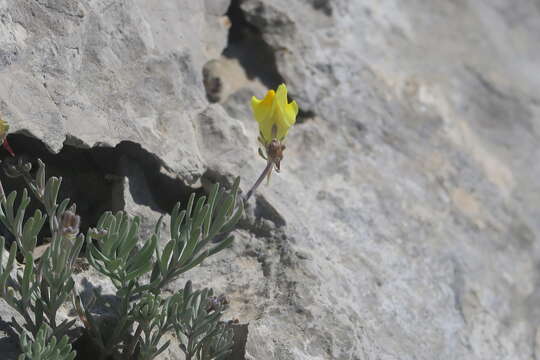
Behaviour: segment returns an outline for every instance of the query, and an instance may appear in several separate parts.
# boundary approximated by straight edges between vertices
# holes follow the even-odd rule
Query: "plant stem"
[[[248,201],[251,196],[256,190],[262,182],[267,175],[271,172],[274,165],[273,161],[268,160],[265,168],[253,186],[248,192],[245,197],[245,201]]]
[[[188,339],[187,349],[186,353],[186,357],[185,360],[190,360],[192,359],[191,348],[192,339],[191,336]]]
[[[5,190],[4,192],[3,186],[0,180],[0,201],[2,201],[6,199]]]
[[[127,355],[126,359],[131,359],[132,356],[138,343],[138,340],[140,336],[143,329],[142,328],[141,324],[138,324],[138,326],[131,340],[128,348],[126,354]]]

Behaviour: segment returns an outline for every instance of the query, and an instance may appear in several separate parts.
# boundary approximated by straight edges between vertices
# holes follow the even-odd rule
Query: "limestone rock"
[[[247,191],[265,165],[257,155],[257,126],[249,111],[250,96],[262,97],[267,89],[285,81],[302,111],[288,139],[282,170],[250,200],[232,247],[209,259],[170,286],[173,292],[191,278],[197,286],[210,286],[230,299],[227,316],[241,321],[245,348],[234,353],[236,359],[530,359],[538,355],[540,228],[540,99],[537,94],[540,83],[539,8],[534,0],[483,2],[468,0],[448,2],[367,2],[343,0],[125,1],[0,1],[0,113],[12,126],[14,141],[29,157],[50,152],[52,161],[74,147],[86,153],[81,157],[62,157],[66,167],[72,166],[69,159],[97,163],[93,177],[115,179],[117,206],[144,216],[149,224],[168,209],[171,189],[183,187],[173,195],[180,198],[216,180],[229,185],[235,176],[242,176],[242,191]],[[31,152],[31,137],[37,138],[45,148],[39,152]],[[109,165],[99,151],[106,151],[115,161]],[[173,347],[165,357],[175,358]]]

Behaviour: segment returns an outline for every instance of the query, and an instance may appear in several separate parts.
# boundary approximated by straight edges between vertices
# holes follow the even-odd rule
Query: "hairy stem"
[[[264,178],[268,176],[271,171],[272,171],[274,164],[272,161],[268,160],[265,168],[253,186],[248,192],[245,197],[245,201],[248,201],[249,199],[256,190],[260,185],[264,179]]]

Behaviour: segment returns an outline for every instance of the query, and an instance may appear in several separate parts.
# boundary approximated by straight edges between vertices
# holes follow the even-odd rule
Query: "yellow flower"
[[[0,142],[3,142],[5,139],[8,133],[9,128],[9,124],[0,118]]]
[[[264,150],[259,147],[259,154],[267,161],[267,165],[255,183],[245,196],[245,201],[249,200],[250,196],[254,193],[265,177],[269,180],[273,169],[280,172],[280,163],[283,158],[283,152],[285,148],[284,140],[290,128],[296,121],[296,117],[298,113],[298,104],[294,101],[288,104],[287,93],[287,89],[284,83],[278,86],[277,91],[269,90],[262,101],[253,96],[251,102],[254,117],[259,124],[260,135],[259,140],[264,147]]]
[[[275,93],[273,89],[268,91],[264,99],[260,100],[254,96],[251,101],[252,108],[254,116],[259,124],[260,134],[262,142],[266,146],[274,139],[281,141],[286,137],[289,129],[296,121],[296,117],[298,113],[298,104],[294,101],[288,104],[287,95],[287,89],[285,84],[281,84]]]
[[[9,144],[7,140],[7,136],[9,129],[9,124],[0,118],[0,144],[11,154],[9,155],[15,156],[15,155]]]

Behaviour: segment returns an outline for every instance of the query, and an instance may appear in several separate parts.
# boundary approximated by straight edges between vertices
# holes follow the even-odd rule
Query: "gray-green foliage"
[[[229,193],[215,185],[207,198],[191,196],[184,210],[179,203],[173,208],[168,235],[161,234],[161,220],[156,224],[154,233],[147,239],[139,239],[140,220],[123,212],[103,214],[95,228],[91,228],[85,236],[79,233],[79,218],[74,204],[69,207],[70,200],[57,201],[62,178],[52,177],[45,182],[45,165],[40,161],[35,177],[31,176],[31,165],[22,163],[7,168],[6,173],[11,176],[22,176],[33,194],[45,208],[45,215],[37,209],[31,217],[24,216],[30,200],[26,189],[16,206],[17,192],[12,192],[6,197],[0,184],[0,220],[13,235],[15,240],[4,263],[4,239],[0,237],[0,297],[20,313],[24,320],[22,325],[13,320],[14,325],[21,335],[28,331],[36,339],[44,325],[51,329],[49,338],[61,338],[73,325],[75,320],[58,322],[57,311],[68,299],[72,299],[80,319],[100,358],[151,359],[166,349],[169,343],[159,341],[166,332],[175,332],[182,341],[182,348],[188,358],[202,360],[221,359],[232,347],[232,330],[220,320],[222,306],[209,307],[212,292],[208,289],[192,292],[190,281],[183,290],[168,297],[163,297],[161,291],[169,283],[232,243],[232,235],[214,244],[217,236],[232,231],[242,214],[242,207],[237,205],[238,178]],[[88,263],[111,281],[117,290],[114,299],[97,294],[92,298],[82,298],[75,292],[73,274],[75,261],[85,243]],[[51,243],[40,258],[35,255],[39,233],[47,220],[51,233]],[[24,259],[23,269],[18,269],[17,253]]]
[[[186,360],[195,359],[201,360],[224,359],[230,352],[233,342],[233,331],[224,324],[219,321],[221,314],[221,303],[213,298],[211,289],[204,289],[200,291],[192,291],[191,287],[191,283],[188,282],[182,294],[182,301],[178,313],[179,319],[175,323],[176,334],[181,341],[181,348],[186,356]]]
[[[67,209],[70,202],[67,198],[58,205],[57,200],[61,179],[53,177],[45,182],[45,165],[39,161],[39,168],[35,179],[30,176],[31,167],[27,164],[21,164],[9,170],[11,175],[20,174],[27,182],[32,192],[45,208],[45,216],[38,208],[31,217],[25,217],[27,207],[30,203],[30,198],[25,188],[16,207],[17,192],[13,191],[6,197],[1,191],[0,208],[0,220],[12,234],[15,240],[11,245],[8,259],[5,264],[0,263],[0,296],[24,318],[24,324],[18,324],[17,320],[11,319],[15,328],[21,335],[25,330],[35,335],[44,323],[52,329],[54,336],[61,337],[76,322],[65,320],[58,323],[57,312],[61,305],[69,298],[74,286],[72,277],[74,263],[84,243],[84,236],[78,233],[78,218],[75,214],[76,209],[74,205]],[[51,234],[50,245],[40,258],[35,261],[35,252],[38,236],[47,219]],[[24,262],[22,271],[14,271],[16,255],[19,250]],[[4,258],[4,238],[0,238],[0,262]]]
[[[192,290],[191,282],[188,281],[183,290],[164,300],[157,295],[147,294],[139,303],[135,310],[135,317],[139,324],[138,330],[141,334],[140,359],[152,359],[166,349],[170,343],[166,342],[160,346],[159,339],[165,332],[174,331],[182,343],[181,348],[187,359],[197,359],[201,360],[224,359],[230,352],[233,342],[233,331],[227,325],[220,322],[221,312],[223,304],[217,299],[212,296],[212,290],[206,289],[196,291]]]
[[[72,349],[68,338],[65,334],[59,342],[57,340],[52,334],[52,330],[45,324],[43,324],[38,331],[34,341],[31,341],[26,333],[22,335],[20,342],[22,353],[17,360],[71,360],[75,359],[76,353]]]

